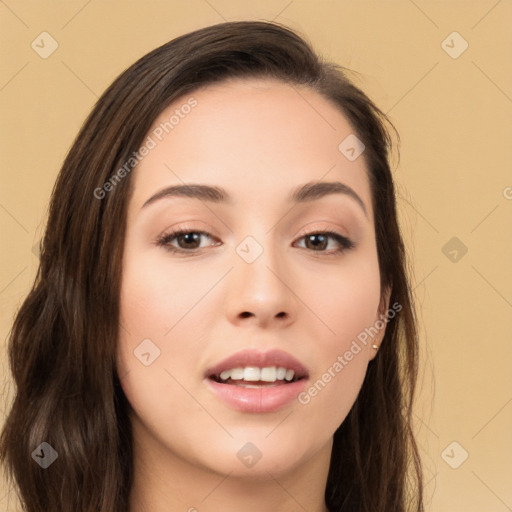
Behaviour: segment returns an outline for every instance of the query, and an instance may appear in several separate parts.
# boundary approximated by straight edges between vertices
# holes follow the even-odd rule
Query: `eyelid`
[[[301,229],[296,237],[302,237],[310,234],[331,232],[335,233],[341,237],[348,238],[348,235],[343,233],[341,227],[335,227],[331,225],[327,224],[327,225],[318,226],[318,222],[314,223],[311,223]]]

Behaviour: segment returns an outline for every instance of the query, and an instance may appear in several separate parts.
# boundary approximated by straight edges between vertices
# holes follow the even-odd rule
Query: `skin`
[[[380,344],[385,326],[340,372],[305,406],[296,400],[277,412],[257,414],[237,411],[217,399],[204,385],[204,370],[243,348],[286,350],[308,367],[311,386],[348,350],[358,334],[374,324],[388,308],[388,292],[381,295],[370,189],[364,155],[351,162],[337,149],[341,141],[354,131],[342,113],[332,104],[312,90],[290,86],[272,79],[231,80],[193,92],[197,105],[155,146],[132,173],[133,188],[128,207],[121,298],[121,331],[116,362],[124,391],[133,408],[135,474],[130,511],[260,512],[264,510],[326,512],[324,496],[334,432],[347,416],[362,386],[368,363],[377,354],[371,344]],[[150,197],[165,187],[186,182],[224,187],[234,199],[232,204],[213,203],[195,198],[166,197],[141,208]],[[333,194],[295,206],[286,200],[291,190],[310,181],[339,181],[355,190],[368,212],[347,194]],[[190,231],[205,231],[196,244],[176,238],[168,244],[189,252],[177,255],[154,243],[163,233],[184,227]],[[330,237],[327,246],[308,244],[305,235],[330,229],[351,239],[356,247],[336,254],[339,244]],[[134,349],[147,337],[159,348],[161,355],[147,367],[134,356]],[[235,250],[249,234],[264,250],[253,263],[246,263]],[[248,441],[257,446],[263,457],[249,469],[236,456]],[[175,101],[155,121],[152,130],[188,101],[189,96]]]

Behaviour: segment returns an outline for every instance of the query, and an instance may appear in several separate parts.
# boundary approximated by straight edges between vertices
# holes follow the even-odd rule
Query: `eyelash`
[[[196,254],[202,249],[183,249],[168,245],[171,241],[181,235],[193,233],[206,236],[212,238],[210,234],[204,231],[185,228],[163,234],[157,239],[155,243],[158,247],[162,247],[166,250],[174,254],[182,254],[191,255]],[[318,251],[310,250],[313,252],[317,252],[324,256],[330,257],[339,255],[344,252],[352,249],[356,246],[350,239],[334,231],[328,230],[322,231],[312,231],[303,235],[298,239],[301,240],[312,235],[320,235],[327,236],[335,240],[340,246],[338,249],[327,251]]]

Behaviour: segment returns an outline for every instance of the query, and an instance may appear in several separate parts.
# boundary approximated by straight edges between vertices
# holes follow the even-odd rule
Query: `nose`
[[[226,313],[231,323],[239,325],[252,323],[260,327],[269,327],[273,324],[281,328],[285,327],[295,320],[297,305],[297,297],[293,290],[293,281],[290,271],[284,271],[286,263],[282,254],[270,246],[271,242],[261,244],[263,251],[254,261],[247,260],[235,253],[234,258],[234,269],[229,274],[228,292],[226,302]]]

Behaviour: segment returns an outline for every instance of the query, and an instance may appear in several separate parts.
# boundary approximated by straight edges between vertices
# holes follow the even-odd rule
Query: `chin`
[[[252,435],[243,436],[243,441],[238,437],[224,445],[215,443],[215,448],[210,455],[209,459],[202,461],[204,465],[210,467],[212,471],[223,475],[230,474],[230,478],[234,478],[265,480],[275,477],[283,476],[295,470],[312,455],[302,445],[303,441],[294,443],[291,437],[287,443],[281,436],[273,440],[272,435],[268,436],[269,432],[266,430],[256,435],[253,431]],[[313,450],[311,443],[308,449]]]

